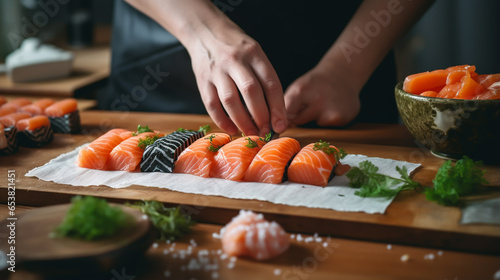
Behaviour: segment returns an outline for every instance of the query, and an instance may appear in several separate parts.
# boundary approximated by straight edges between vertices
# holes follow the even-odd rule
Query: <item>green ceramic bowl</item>
[[[397,107],[403,122],[411,133],[417,140],[431,151],[434,155],[445,158],[459,159],[466,155],[474,159],[489,162],[500,162],[500,100],[474,100],[450,99],[427,97],[408,93],[402,90],[402,82],[395,86],[395,96]]]

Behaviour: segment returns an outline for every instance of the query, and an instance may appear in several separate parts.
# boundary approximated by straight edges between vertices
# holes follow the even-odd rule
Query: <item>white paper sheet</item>
[[[354,195],[355,189],[348,187],[348,179],[344,176],[335,176],[325,188],[288,182],[277,185],[260,183],[238,182],[214,178],[203,178],[187,174],[148,173],[117,171],[106,171],[94,170],[77,167],[75,163],[78,152],[84,145],[68,153],[61,155],[42,166],[29,171],[25,176],[30,177],[37,177],[41,180],[70,185],[68,189],[72,186],[88,186],[103,185],[113,188],[122,188],[134,185],[163,188],[175,191],[195,194],[220,196],[237,199],[252,199],[287,205],[330,209],[341,211],[375,213],[384,213],[393,199],[381,198],[364,198]],[[421,165],[407,162],[357,155],[348,155],[341,162],[355,167],[364,160],[369,160],[378,167],[380,173],[396,177],[400,176],[395,169],[396,166],[406,166],[409,174]]]

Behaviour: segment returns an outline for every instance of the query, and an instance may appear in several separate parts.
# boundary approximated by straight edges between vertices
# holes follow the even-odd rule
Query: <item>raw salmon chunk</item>
[[[87,146],[81,149],[77,158],[76,162],[77,166],[85,168],[102,170],[105,169],[106,165],[109,155],[114,148],[123,141],[122,135],[124,131],[121,129],[112,129],[92,142]]]
[[[242,180],[247,169],[254,157],[265,144],[265,140],[258,136],[246,136],[237,139],[225,145],[219,150],[214,158],[214,164],[210,173],[210,177],[220,178],[229,180],[238,181]]]
[[[44,114],[51,117],[61,117],[69,113],[73,112],[77,110],[77,103],[76,99],[70,98],[56,102],[45,109]]]
[[[293,138],[283,137],[271,141],[264,146],[257,154],[252,161],[245,174],[244,181],[277,184],[282,183],[286,168],[293,156],[298,153],[301,148],[299,142]]]
[[[328,149],[317,149],[319,143],[311,143],[301,149],[299,153],[294,158],[288,169],[288,180],[292,182],[320,186],[326,186],[331,178],[332,172],[337,163],[335,150],[338,152],[337,148],[332,145],[329,145]]]
[[[136,136],[131,137],[123,141],[115,147],[113,149],[110,153],[107,163],[107,169],[111,170],[134,171],[137,167],[141,161],[144,151],[144,147],[140,147],[139,142],[141,140],[143,140],[149,137],[161,137],[165,135],[161,134],[158,134],[154,132],[146,132],[140,134]],[[120,132],[118,135],[122,135]]]
[[[39,115],[41,116],[36,116],[19,120],[16,124],[17,131],[21,131],[28,130],[32,131],[38,128],[46,126],[50,126],[50,121],[47,116],[43,116]]]
[[[18,110],[13,107],[0,107],[0,117],[1,117],[17,112],[17,111]]]
[[[220,148],[231,141],[231,136],[225,133],[213,133],[197,140],[189,146],[181,153],[176,162],[173,172],[176,173],[185,173],[207,178],[209,175],[213,165],[215,155]]]
[[[247,256],[257,260],[266,260],[278,256],[289,248],[289,237],[280,225],[275,222],[266,221],[261,214],[256,214],[250,211],[241,210],[238,216],[234,217],[221,231],[222,245],[224,253],[230,256]]]
[[[55,103],[54,99],[48,98],[44,98],[27,105],[26,105],[20,108],[20,112],[24,112],[29,113],[35,116],[36,115],[42,115],[47,107]]]

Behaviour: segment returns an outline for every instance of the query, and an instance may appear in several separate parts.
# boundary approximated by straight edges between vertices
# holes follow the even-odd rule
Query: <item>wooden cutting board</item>
[[[78,187],[56,184],[22,176],[28,171],[47,162],[53,158],[93,139],[113,127],[121,127],[133,130],[138,124],[147,125],[164,132],[173,131],[180,127],[195,129],[204,124],[213,124],[207,116],[120,112],[104,112],[90,111],[82,113],[83,135],[56,135],[53,143],[40,149],[21,149],[18,153],[8,157],[3,157],[0,166],[0,181],[7,182],[7,169],[14,169],[19,180],[16,184],[16,201],[23,204],[37,206],[68,202],[72,195],[78,194],[104,197],[115,202],[156,199],[171,205],[182,204],[185,211],[194,215],[194,219],[203,222],[221,224],[227,223],[241,209],[248,209],[264,213],[266,217],[280,223],[290,232],[315,233],[332,236],[384,242],[395,244],[405,244],[456,250],[496,254],[500,254],[500,226],[478,224],[460,225],[461,211],[456,207],[445,207],[426,200],[423,194],[412,192],[404,192],[397,196],[384,214],[368,214],[288,206],[253,200],[239,200],[213,196],[204,196],[171,191],[164,189],[133,186],[122,189],[114,189],[103,186]],[[341,129],[291,129],[281,135],[296,138],[303,145],[322,139],[333,143],[351,153],[421,163],[422,167],[414,175],[414,179],[426,185],[431,185],[436,172],[444,161],[433,156],[424,148],[419,148],[402,125],[377,125],[363,124]],[[500,166],[485,166],[488,181],[493,185],[500,186]],[[0,201],[7,201],[7,192],[0,190]],[[498,196],[500,190],[496,187],[492,187],[491,196]]]

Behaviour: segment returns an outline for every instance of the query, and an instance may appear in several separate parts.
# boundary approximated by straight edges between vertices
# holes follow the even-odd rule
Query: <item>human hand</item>
[[[247,135],[265,135],[271,131],[270,123],[274,132],[281,133],[287,128],[287,121],[282,86],[274,69],[258,43],[236,26],[219,24],[211,27],[210,32],[201,36],[200,40],[195,41],[187,46],[192,61],[192,65],[203,102],[209,114],[217,126],[231,134],[236,134],[238,129]]]
[[[358,114],[360,110],[359,89],[348,80],[318,67],[316,67],[300,77],[296,80],[286,89],[285,96],[285,101],[289,123],[289,125],[301,125],[315,120],[319,126],[342,126],[347,124],[353,120]]]

